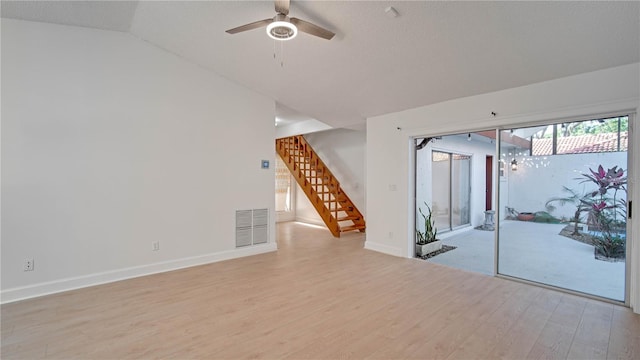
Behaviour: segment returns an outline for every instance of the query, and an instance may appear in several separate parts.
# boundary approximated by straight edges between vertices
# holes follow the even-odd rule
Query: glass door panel
[[[455,228],[470,223],[470,197],[471,187],[470,183],[471,173],[471,157],[469,156],[457,154],[452,154],[451,159],[452,159],[451,174],[452,179],[451,184],[451,201],[452,205],[451,224],[451,228]]]
[[[450,189],[451,179],[450,154],[444,152],[432,151],[432,171],[431,175],[432,183],[432,205],[431,205],[436,227],[442,231],[450,229],[450,216],[451,212],[450,201]]]
[[[436,226],[442,231],[451,230],[461,226],[470,224],[470,211],[471,187],[470,183],[471,175],[471,156],[434,150],[432,153],[432,172],[431,176],[432,180],[433,212]]]
[[[502,131],[500,138],[500,160],[505,177],[501,176],[499,199],[501,213],[498,231],[498,273],[614,300],[624,301],[626,292],[626,216],[627,190],[627,135],[628,116],[525,128],[515,128]]]

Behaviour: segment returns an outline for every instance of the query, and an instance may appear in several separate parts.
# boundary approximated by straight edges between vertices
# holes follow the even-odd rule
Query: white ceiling
[[[359,124],[368,117],[461,97],[509,88],[640,61],[640,2],[486,2],[292,1],[290,16],[308,20],[335,32],[337,37],[329,41],[303,34],[288,42],[275,44],[278,59],[274,59],[274,43],[261,28],[229,36],[224,30],[275,15],[271,1],[162,1],[11,2],[2,0],[2,17],[125,31],[274,99],[285,108],[283,112],[316,119],[336,127]],[[401,15],[396,18],[388,17],[383,10],[392,5]],[[284,66],[280,65],[281,50]]]

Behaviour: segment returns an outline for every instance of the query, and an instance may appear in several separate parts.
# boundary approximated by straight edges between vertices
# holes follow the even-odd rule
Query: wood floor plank
[[[579,323],[582,318],[587,299],[581,298],[571,295],[563,295],[562,299],[547,322],[542,332],[536,342],[527,356],[527,359],[559,359],[566,358],[578,327]]]
[[[532,303],[532,299],[543,290],[539,288],[533,287],[522,284],[519,284],[517,292],[508,298],[497,311],[496,311],[485,321],[480,323],[477,328],[466,341],[459,344],[456,350],[449,355],[448,359],[488,358],[492,358],[491,353],[497,344],[501,342],[509,333],[517,322]]]
[[[363,249],[364,234],[351,232],[336,240],[325,230],[287,223],[278,225],[278,252],[270,253],[169,272],[1,305],[2,329],[1,359],[243,359],[360,358],[383,359],[471,359],[582,358],[636,359],[640,357],[640,317],[626,308],[493,277],[458,270],[420,260],[398,258]]]
[[[570,359],[606,359],[607,355],[612,323],[614,309],[614,305],[595,301],[588,301],[585,308],[582,318],[572,343],[567,357]]]
[[[607,355],[607,359],[636,359],[640,358],[640,316],[633,314],[630,309],[617,306],[614,308],[611,331]]]

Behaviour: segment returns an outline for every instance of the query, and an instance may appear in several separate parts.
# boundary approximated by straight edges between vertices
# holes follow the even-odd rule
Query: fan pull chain
[[[284,46],[283,41],[278,41],[274,40],[273,43],[273,57],[275,61],[277,57],[276,56],[277,52],[276,51],[276,42],[279,42],[280,44],[280,63],[281,67],[284,67]]]

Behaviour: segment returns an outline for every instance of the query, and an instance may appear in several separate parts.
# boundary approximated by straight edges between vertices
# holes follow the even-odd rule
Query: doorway
[[[543,123],[539,125],[416,139],[416,232],[423,232],[421,209],[431,209],[442,244],[454,248],[432,257],[420,256],[428,261],[472,271],[516,279],[622,303],[628,303],[630,242],[627,219],[630,215],[627,195],[631,190],[627,179],[630,163],[627,155],[633,114],[612,117]],[[470,226],[457,228],[463,221],[456,216],[467,202],[470,207]],[[461,201],[467,185],[463,179],[470,179],[469,201]],[[494,216],[495,223],[486,220]]]
[[[286,165],[279,156],[280,155],[276,154],[275,161],[275,200],[276,222],[295,221],[295,181]]]
[[[494,248],[495,244],[493,227],[483,228],[487,206],[492,207],[492,201],[487,202],[487,195],[491,200],[493,175],[496,148],[494,131],[446,135],[416,140],[416,231],[424,232],[426,226],[423,215],[429,215],[429,208],[437,233],[437,237],[446,251],[429,257],[421,256],[431,262],[466,270],[490,275],[494,275]]]

